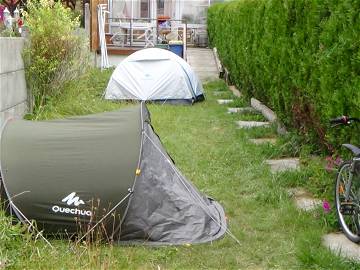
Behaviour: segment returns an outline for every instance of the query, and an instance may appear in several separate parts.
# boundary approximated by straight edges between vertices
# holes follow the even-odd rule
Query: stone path
[[[257,138],[255,139],[249,139],[250,141],[251,142],[257,145],[264,144],[275,144],[276,142],[276,138]]]
[[[323,236],[323,245],[331,250],[335,255],[339,255],[345,258],[360,262],[360,245],[354,243],[347,239],[345,235],[341,233],[332,233],[327,235]],[[313,195],[302,188],[293,188],[288,190],[288,194],[292,197],[297,208],[303,211],[312,211],[322,206],[322,201],[313,197]],[[298,170],[300,167],[300,163],[298,158],[283,158],[285,159],[267,160],[264,162],[269,165],[272,173],[282,172],[292,170]],[[270,122],[243,121],[237,121],[236,123],[238,128],[268,127],[269,127],[271,122],[276,121],[276,116],[269,115],[271,116],[266,117]],[[227,113],[238,113],[243,114],[254,113],[255,110],[251,107],[246,107],[242,108],[228,108]],[[276,138],[258,138],[249,140],[255,144],[276,143]],[[218,100],[218,104],[227,104],[233,101],[231,100]],[[259,106],[263,104],[258,102]],[[264,112],[262,112],[263,116]]]
[[[311,193],[307,192],[305,189],[301,188],[294,188],[288,190],[289,195],[294,198],[295,205],[296,205],[298,209],[305,211],[311,211],[321,206],[322,205],[322,201],[313,197]]]
[[[298,158],[287,158],[283,159],[269,160],[264,161],[270,166],[271,170],[271,172],[275,173],[277,172],[281,172],[289,170],[295,170],[299,169],[300,166]]]
[[[251,107],[244,107],[240,108],[239,107],[235,108],[228,108],[228,113],[236,113],[243,114],[254,113],[258,113],[258,111],[257,111]]]
[[[322,241],[323,239],[323,245],[328,248],[337,255],[360,262],[360,245],[354,243],[347,239],[345,235],[341,233],[332,233],[327,235],[323,236]]]
[[[235,100],[232,99],[219,99],[217,100],[218,104],[223,105],[231,103]]]
[[[263,127],[270,127],[270,123],[268,122],[249,121],[236,121],[237,127],[240,128],[246,128]]]

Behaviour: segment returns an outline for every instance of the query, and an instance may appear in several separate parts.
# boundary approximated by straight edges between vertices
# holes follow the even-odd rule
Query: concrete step
[[[231,99],[219,99],[217,100],[218,104],[222,105],[231,103],[235,100]]]
[[[321,206],[323,202],[319,199],[314,198],[313,195],[302,188],[292,188],[288,190],[288,194],[294,199],[294,202],[297,208],[304,211],[311,211]]]
[[[257,145],[266,144],[275,144],[276,142],[276,138],[258,138],[254,139],[249,139],[252,143]]]
[[[299,169],[300,165],[299,159],[297,158],[287,158],[283,159],[269,160],[264,161],[270,166],[271,172],[275,173],[277,172],[281,172],[291,170],[295,170]]]
[[[251,121],[237,121],[236,123],[238,128],[246,128],[263,127],[270,127],[270,123],[268,122]]]
[[[228,108],[228,113],[235,113],[244,114],[255,113],[259,113],[256,110],[251,107],[238,107],[236,108]]]
[[[360,262],[360,245],[356,244],[352,242],[342,233],[331,233],[326,235],[322,237],[323,243],[323,245],[330,249],[334,254],[339,255],[342,257]]]

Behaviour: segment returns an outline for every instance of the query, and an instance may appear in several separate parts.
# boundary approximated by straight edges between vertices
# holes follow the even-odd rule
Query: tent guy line
[[[30,231],[32,229],[37,232],[37,233],[47,244],[48,245],[54,250],[55,249],[53,245],[44,237],[41,231],[36,228],[33,224],[18,208],[10,199],[10,204],[12,208],[13,208],[22,216],[24,220],[28,223]]]
[[[128,190],[128,194],[120,201],[105,215],[92,227],[76,242],[76,244],[80,243],[82,239],[83,239],[92,231],[104,220],[113,212],[114,212],[116,208],[122,204],[129,196],[133,194],[133,191],[130,187]]]

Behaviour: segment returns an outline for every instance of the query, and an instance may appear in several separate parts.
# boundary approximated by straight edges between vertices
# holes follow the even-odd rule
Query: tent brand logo
[[[74,215],[88,216],[92,216],[92,212],[88,210],[82,210],[77,208],[73,208],[61,207],[57,205],[55,205],[51,208],[53,212],[58,213],[64,213]],[[66,202],[66,204],[70,206],[72,205],[77,206],[81,205],[86,203],[82,200],[77,196],[76,197],[76,192],[72,192],[62,200],[62,202]]]
[[[76,197],[76,192],[73,192],[71,193],[66,197],[62,200],[62,202],[66,202],[69,206],[73,204],[76,206],[78,206],[82,204],[85,204],[83,200],[79,200],[81,199],[77,196]]]

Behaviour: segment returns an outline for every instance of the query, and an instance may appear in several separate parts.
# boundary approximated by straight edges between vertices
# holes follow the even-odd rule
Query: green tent
[[[153,244],[169,244],[200,243],[216,240],[226,232],[226,223],[223,208],[216,201],[201,194],[181,173],[163,147],[158,137],[151,126],[149,112],[142,102],[139,106],[128,107],[117,111],[71,118],[62,120],[40,121],[13,120],[7,122],[2,131],[0,152],[1,186],[2,199],[7,205],[8,212],[24,222],[36,221],[38,228],[48,234],[64,234],[69,235],[78,234],[80,229],[88,231],[101,227],[107,237],[117,241],[129,243],[142,242]]]

